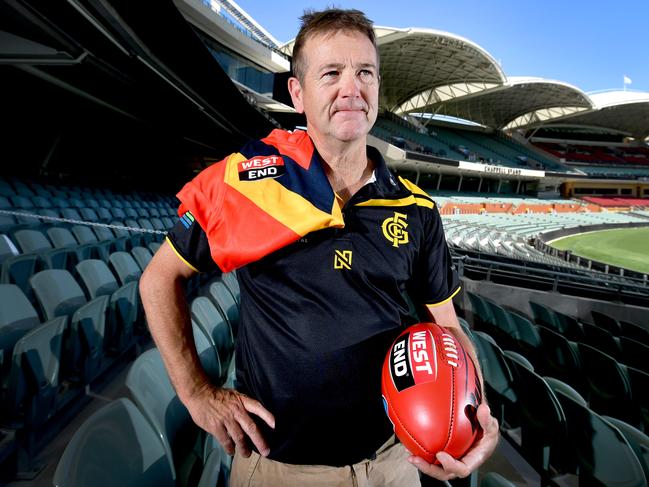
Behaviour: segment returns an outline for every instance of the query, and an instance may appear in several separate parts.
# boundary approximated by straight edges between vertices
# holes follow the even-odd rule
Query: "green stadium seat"
[[[591,311],[591,315],[593,319],[595,325],[608,331],[614,335],[614,336],[618,336],[622,330],[620,325],[618,321],[614,318],[604,313],[596,311]]]
[[[606,416],[602,416],[602,418],[617,428],[629,444],[640,462],[646,479],[649,479],[649,438],[646,434],[629,424],[616,418]]]
[[[82,290],[69,272],[57,269],[55,270],[44,270],[33,275],[29,280],[45,318],[50,319],[60,316],[72,315],[78,308],[86,303],[86,299]]]
[[[211,338],[207,334],[205,330],[192,319],[192,327],[194,342],[202,367],[213,382],[218,385],[222,383],[222,379],[226,371],[222,370],[219,356]]]
[[[145,417],[131,401],[125,398],[121,398],[110,403],[99,410],[84,422],[74,435],[65,450],[57,466],[53,479],[53,486],[58,487],[84,487],[91,485],[98,487],[131,486],[142,486],[171,487],[175,485],[170,464],[161,440]]]
[[[558,379],[551,377],[547,376],[543,378],[555,394],[559,391],[568,396],[575,401],[584,406],[587,407],[588,405],[587,401],[583,397],[583,396],[568,384]]]
[[[489,472],[485,474],[480,483],[480,487],[516,487],[516,485],[508,480],[498,473],[494,472]]]
[[[232,336],[236,338],[239,322],[239,309],[235,300],[226,285],[221,281],[217,281],[210,284],[208,294],[210,298],[217,306],[221,311],[231,330]]]
[[[621,349],[621,353],[618,359],[618,361],[628,366],[636,368],[648,373],[649,373],[649,346],[646,345],[636,340],[624,336],[618,337],[618,342]]]
[[[18,230],[13,233],[13,241],[17,243],[18,246],[23,254],[32,253],[36,253],[54,248],[51,243],[43,233],[37,230],[29,229],[21,229],[23,230]]]
[[[152,254],[148,248],[140,246],[131,248],[131,254],[136,261],[141,270],[144,271],[144,270],[152,258]]]
[[[222,274],[221,279],[228,289],[236,301],[237,305],[240,305],[240,287],[236,275],[236,270],[231,272]]]
[[[69,355],[64,362],[70,364],[70,376],[75,378],[82,384],[87,384],[99,376],[103,368],[104,346],[106,323],[106,316],[109,300],[109,296],[99,296],[81,307],[73,314],[70,320],[70,334],[68,338],[68,348]]]
[[[640,419],[632,403],[631,387],[626,372],[614,358],[599,350],[588,345],[579,343],[578,347],[583,366],[583,372],[586,378],[589,388],[588,400],[590,408],[599,413],[613,416],[635,425],[640,424]]]
[[[557,396],[567,419],[568,431],[566,452],[574,452],[576,462],[578,466],[579,485],[600,486],[618,486],[639,487],[647,485],[647,480],[639,460],[631,447],[620,431],[596,413],[588,408],[581,405],[559,391]]]
[[[111,267],[121,284],[125,284],[138,281],[142,273],[142,271],[135,260],[132,255],[126,252],[115,252],[109,255],[109,266]]]
[[[608,331],[598,326],[587,323],[583,323],[584,336],[581,341],[617,359],[621,357],[621,349],[619,340]]]
[[[211,300],[203,296],[195,297],[191,304],[191,314],[196,323],[204,332],[211,342],[218,356],[220,364],[221,381],[225,380],[224,375],[234,350],[234,341],[231,329],[228,322]]]
[[[484,332],[474,331],[474,341],[485,383],[486,395],[489,399],[492,412],[501,425],[506,421],[511,426],[517,426],[518,420],[518,398],[513,386],[514,380],[512,374],[501,350],[495,343],[491,337]]]
[[[632,339],[636,340],[646,345],[649,345],[649,330],[637,324],[626,321],[621,321],[619,322],[621,329],[620,336],[623,336]]]
[[[59,317],[37,326],[26,333],[16,342],[13,349],[6,394],[4,402],[10,416],[25,424],[35,427],[42,425],[51,417],[56,410],[56,402],[59,383],[60,362],[62,355],[63,334],[67,323],[66,317]]]
[[[520,365],[524,367],[533,372],[534,372],[534,367],[532,363],[523,355],[518,353],[511,350],[504,350],[503,353],[506,358],[515,361]]]
[[[19,255],[19,251],[15,245],[7,235],[0,234],[0,265],[7,259]]]
[[[547,474],[550,472],[550,465],[561,464],[562,460],[560,452],[568,434],[566,420],[562,408],[549,385],[543,379],[527,366],[505,354],[505,359],[512,373],[514,387],[518,400],[519,416],[521,431],[521,447],[527,460],[534,466]]]
[[[195,464],[197,457],[193,452],[193,447],[199,436],[199,428],[194,425],[188,411],[178,398],[172,386],[158,350],[154,348],[143,353],[134,363],[130,369],[126,379],[126,386],[138,407],[152,424],[154,429],[161,440],[167,456],[171,461],[172,476],[176,479],[182,471],[188,472],[192,469],[187,463]]]
[[[537,368],[541,374],[550,376],[566,382],[578,391],[581,395],[588,395],[589,391],[587,383],[582,370],[582,364],[577,343],[570,341],[560,334],[550,329],[543,326],[538,326],[537,328],[543,344],[543,353],[538,357],[543,360],[539,363]]]
[[[202,474],[198,486],[201,487],[228,487],[229,481],[232,459],[213,436],[208,435],[204,445],[204,450],[203,457],[205,461]]]

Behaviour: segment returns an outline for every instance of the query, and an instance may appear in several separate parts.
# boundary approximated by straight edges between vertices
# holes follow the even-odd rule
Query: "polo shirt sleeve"
[[[441,218],[436,206],[423,209],[422,214],[424,232],[422,244],[414,274],[410,283],[409,292],[417,304],[433,306],[444,304],[454,297],[460,290],[459,278],[453,265],[449,249],[446,242]]]
[[[209,244],[206,234],[199,224],[193,217],[190,212],[185,212],[179,219],[175,226],[168,232],[166,237],[167,241],[180,259],[193,270],[197,272],[211,272],[218,269],[211,256]]]

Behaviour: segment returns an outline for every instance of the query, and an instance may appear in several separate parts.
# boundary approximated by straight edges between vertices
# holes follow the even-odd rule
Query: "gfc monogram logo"
[[[409,243],[409,236],[406,230],[408,224],[406,223],[407,215],[395,212],[394,216],[385,219],[382,225],[382,230],[386,239],[392,243],[393,247],[397,247],[400,245]]]

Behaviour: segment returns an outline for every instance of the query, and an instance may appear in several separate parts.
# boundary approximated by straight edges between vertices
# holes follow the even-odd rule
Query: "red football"
[[[399,439],[412,454],[420,457],[431,463],[437,463],[435,456],[437,452],[444,451],[456,458],[462,457],[469,449],[475,440],[480,428],[476,416],[476,410],[482,399],[480,384],[473,361],[453,335],[435,323],[419,323],[408,328],[397,338],[390,348],[383,364],[382,377],[382,391],[385,409]]]

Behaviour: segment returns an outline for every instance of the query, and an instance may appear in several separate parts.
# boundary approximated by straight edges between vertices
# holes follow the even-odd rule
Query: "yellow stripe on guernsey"
[[[182,262],[186,264],[189,268],[196,272],[201,272],[197,269],[184,258],[177,250],[169,238],[170,237],[165,237],[166,240],[169,245]]]
[[[411,191],[414,194],[405,198],[391,200],[385,199],[374,199],[359,203],[355,206],[371,206],[394,207],[400,207],[416,205],[432,209],[434,206],[434,202],[429,198],[431,197],[418,187],[409,181],[400,177],[399,176],[400,181],[405,185],[407,189]]]
[[[228,160],[225,178],[224,182],[251,201],[270,216],[302,237],[313,230],[313,222],[314,218],[325,220],[331,219],[328,227],[344,228],[344,222],[341,210],[336,198],[333,198],[333,206],[330,214],[321,211],[301,195],[289,190],[274,179],[270,178],[263,179],[252,182],[239,180],[238,169],[238,163],[247,160],[241,153],[235,153]]]
[[[459,286],[451,295],[442,301],[441,301],[437,303],[429,303],[425,305],[430,308],[431,308],[443,305],[453,299],[459,292],[461,290],[461,286]]]

